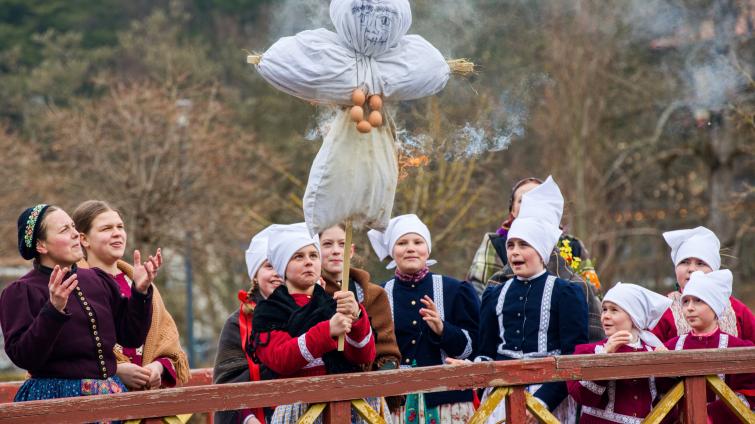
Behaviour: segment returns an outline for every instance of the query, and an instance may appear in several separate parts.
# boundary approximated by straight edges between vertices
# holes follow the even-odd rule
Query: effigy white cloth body
[[[388,101],[410,100],[434,95],[444,88],[450,76],[450,69],[442,54],[420,35],[405,35],[411,25],[411,10],[407,0],[333,0],[330,5],[330,15],[337,32],[321,29],[303,31],[293,36],[281,38],[263,54],[257,66],[258,72],[272,85],[284,92],[308,101],[346,105],[351,105],[351,95],[354,89],[361,88],[370,94],[380,94]]]
[[[337,114],[312,165],[303,201],[304,216],[311,234],[317,234],[350,218],[354,226],[365,226],[378,229],[385,229],[390,219],[398,180],[398,160],[391,125],[387,123],[366,134],[359,133],[350,119],[348,111],[340,110]]]
[[[303,31],[294,36],[281,38],[263,54],[256,68],[261,76],[276,88],[293,96],[312,102],[351,105],[351,94],[355,88],[361,88],[368,93],[381,94],[386,101],[412,100],[434,95],[444,88],[450,76],[450,68],[439,51],[419,35],[409,35],[402,37],[396,45],[380,56],[365,57],[346,46],[336,33],[323,29]]]
[[[293,36],[281,38],[262,55],[255,68],[263,78],[279,90],[308,101],[352,107],[352,94],[359,88],[367,95],[380,95],[384,101],[411,100],[434,95],[444,88],[452,72],[441,53],[420,35],[406,35],[412,23],[411,7],[408,0],[331,0],[329,11],[336,32],[322,28],[300,32]],[[346,111],[339,111],[312,166],[303,201],[304,216],[311,233],[315,234],[350,219],[354,226],[367,226],[380,230],[385,229],[390,219],[398,177],[398,162],[394,129],[389,114],[382,109],[383,124],[364,134],[358,132]]]

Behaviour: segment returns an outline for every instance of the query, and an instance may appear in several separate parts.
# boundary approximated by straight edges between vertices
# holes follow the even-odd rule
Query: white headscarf
[[[720,269],[721,263],[721,258],[719,253],[720,247],[720,242],[715,233],[704,227],[700,226],[693,229],[686,229],[671,231],[663,233],[663,237],[671,248],[671,257],[675,267],[684,260],[690,258],[697,258],[702,260],[715,271]]]
[[[561,234],[560,223],[563,211],[564,200],[559,188],[550,175],[542,184],[523,195],[519,214],[514,220],[508,233],[507,240],[516,238],[526,241],[535,249],[546,264]]]
[[[730,304],[730,297],[732,293],[732,286],[733,276],[730,270],[725,269],[710,272],[706,274],[701,271],[693,272],[683,291],[682,298],[689,296],[694,296],[700,299],[709,305],[719,319]]]
[[[671,306],[672,300],[667,297],[654,292],[635,284],[626,284],[619,282],[605,294],[603,302],[609,301],[614,303],[623,309],[630,317],[634,325],[640,332],[640,339],[649,345],[654,347],[658,347],[663,344],[655,335],[648,330],[654,328],[660,320],[665,311]]]
[[[411,9],[408,0],[331,0],[329,14],[337,32],[348,45],[357,52],[367,56],[378,56],[397,44],[410,28],[412,21]]]
[[[320,248],[318,237],[311,237],[305,223],[297,223],[288,225],[281,225],[274,229],[269,235],[267,257],[278,274],[285,279],[285,273],[288,263],[296,251],[308,245],[314,245],[319,252]]]
[[[392,251],[397,241],[405,234],[414,233],[418,234],[425,239],[428,249],[428,254],[431,253],[432,247],[430,232],[426,225],[414,214],[408,214],[395,217],[391,219],[385,231],[369,230],[368,237],[375,252],[381,261],[387,257],[392,257]],[[386,268],[391,270],[397,266],[395,261],[391,261]],[[432,266],[438,262],[434,260],[427,260],[427,266]]]
[[[245,253],[245,258],[248,274],[250,279],[253,279],[264,262],[267,260],[268,242],[269,235],[278,227],[281,225],[274,224],[267,227],[252,237],[250,244]]]

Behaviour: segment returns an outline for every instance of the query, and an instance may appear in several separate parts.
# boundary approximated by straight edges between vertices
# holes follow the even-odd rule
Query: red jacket
[[[255,353],[259,360],[277,374],[283,377],[296,377],[326,375],[326,370],[321,357],[326,353],[337,349],[337,339],[330,337],[329,321],[322,321],[310,328],[307,332],[296,338],[292,337],[285,331],[273,331],[263,336],[270,338],[262,340]],[[352,324],[351,332],[347,336],[343,354],[349,362],[359,365],[372,363],[375,357],[375,342],[366,311],[360,303],[361,314],[360,318]],[[303,306],[309,303],[309,296],[302,294],[291,294],[297,304]]]
[[[713,334],[703,336],[699,336],[692,333],[674,338],[664,344],[670,350],[708,349],[723,348],[750,347],[754,346],[753,342],[741,339],[725,333],[718,328]],[[747,374],[734,374],[722,376],[727,385],[738,394],[740,398],[751,408],[755,403],[755,374],[749,373]],[[736,417],[721,400],[717,400],[713,390],[707,388],[708,414],[713,423],[735,423],[740,421]]]
[[[730,301],[736,320],[736,329],[737,333],[735,336],[741,339],[751,341],[755,344],[755,315],[744,303],[732,296]],[[663,343],[669,340],[680,335],[678,331],[674,315],[672,308],[678,305],[672,305],[672,307],[666,310],[660,321],[652,331]],[[675,302],[679,301],[673,293],[669,295]]]
[[[669,379],[658,379],[659,388],[656,384],[656,378],[647,378],[616,380],[590,381],[567,381],[569,393],[582,407],[580,424],[611,423],[638,423],[649,414],[655,401],[657,401],[670,384]],[[574,354],[602,354],[607,339],[596,343],[576,345]],[[628,353],[654,350],[650,346],[641,341],[641,346],[636,349],[626,345],[620,347],[616,353]]]

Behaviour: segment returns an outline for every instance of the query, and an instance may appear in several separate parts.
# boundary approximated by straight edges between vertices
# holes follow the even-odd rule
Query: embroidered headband
[[[19,216],[18,223],[18,246],[21,256],[25,259],[29,260],[35,258],[37,254],[35,246],[40,224],[45,213],[49,205],[45,204],[39,204],[33,207],[28,208]]]

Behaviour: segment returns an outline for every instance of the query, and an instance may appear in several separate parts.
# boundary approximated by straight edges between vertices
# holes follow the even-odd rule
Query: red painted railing
[[[521,395],[521,386],[552,381],[579,380],[605,380],[649,377],[684,377],[689,388],[682,404],[686,409],[684,416],[687,423],[705,423],[706,403],[699,400],[704,375],[755,372],[755,348],[736,349],[641,353],[609,355],[577,355],[524,360],[491,362],[454,366],[441,366],[368,373],[360,373],[221,385],[202,385],[153,391],[16,403],[0,404],[0,422],[17,424],[46,422],[71,423],[174,415],[178,414],[259,407],[299,402],[311,403],[328,402],[326,421],[330,423],[349,423],[349,400],[375,396],[387,396],[411,393],[508,385]],[[524,396],[510,396],[511,422],[515,424],[524,416]],[[198,370],[197,381],[208,376],[206,370]]]

